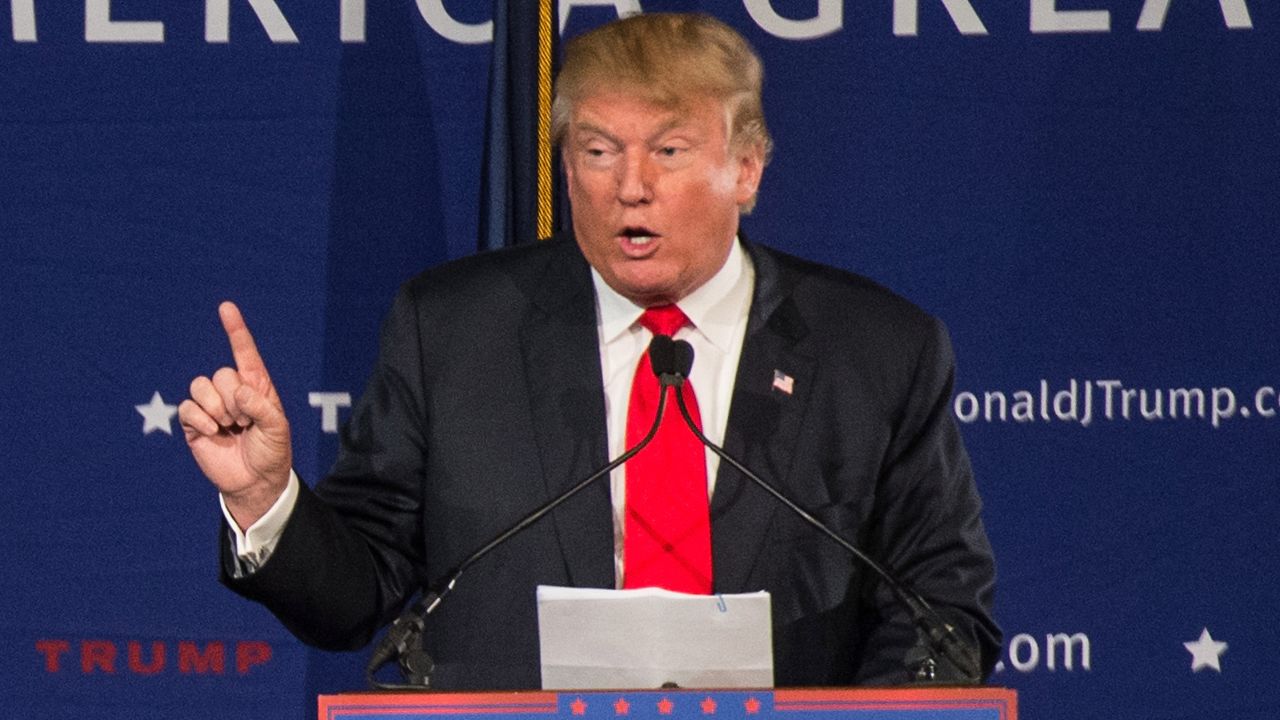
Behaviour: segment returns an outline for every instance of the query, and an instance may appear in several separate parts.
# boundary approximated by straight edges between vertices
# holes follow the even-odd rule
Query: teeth
[[[652,236],[633,236],[628,238],[629,243],[635,245],[646,245],[653,241]]]

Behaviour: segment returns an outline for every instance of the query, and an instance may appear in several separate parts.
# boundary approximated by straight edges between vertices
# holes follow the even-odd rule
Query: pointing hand
[[[246,529],[267,512],[286,487],[292,466],[290,430],[281,402],[251,335],[236,305],[224,301],[219,307],[219,315],[230,344],[235,367],[222,367],[210,377],[200,376],[191,382],[190,397],[179,405],[178,414],[189,447],[197,464],[222,494],[228,510],[241,528]]]

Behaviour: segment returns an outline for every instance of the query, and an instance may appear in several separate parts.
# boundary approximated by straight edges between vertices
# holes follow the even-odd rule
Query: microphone
[[[638,443],[564,492],[538,507],[474,552],[444,576],[444,580],[426,589],[421,598],[404,611],[393,623],[371,655],[366,667],[366,680],[372,688],[386,690],[413,690],[429,688],[434,664],[422,645],[426,619],[453,589],[465,570],[511,538],[529,527],[600,478],[605,476],[640,452],[656,435],[667,404],[666,387],[682,385],[692,365],[692,349],[683,343],[688,350],[678,349],[670,336],[654,335],[648,350],[651,366],[660,383],[659,401],[654,421],[647,433]],[[407,684],[385,683],[376,679],[375,673],[395,659]]]
[[[676,344],[670,336],[664,335],[653,335],[648,351],[652,370],[664,389],[670,385],[680,385],[687,374],[688,367],[683,374],[679,372],[676,355]]]
[[[909,612],[918,632],[930,649],[950,662],[968,684],[980,684],[982,679],[979,660],[973,647],[956,634],[954,626],[946,621],[923,597],[900,582],[877,562],[835,532],[707,438],[691,417],[681,392],[676,392],[676,399],[681,415],[694,434],[704,445],[810,525],[832,540],[885,581],[897,599]],[[693,348],[686,340],[673,341],[672,356],[680,363],[677,376],[687,377],[693,363]],[[915,679],[925,683],[938,680],[936,661],[932,654],[919,662],[915,669]]]

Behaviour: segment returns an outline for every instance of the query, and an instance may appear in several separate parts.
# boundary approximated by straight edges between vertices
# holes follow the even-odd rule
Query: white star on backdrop
[[[155,431],[160,431],[171,436],[173,435],[171,424],[172,419],[177,413],[177,406],[166,404],[158,391],[155,391],[149,403],[145,404],[135,405],[137,412],[143,416],[144,420],[142,430],[145,435]]]
[[[1222,654],[1227,650],[1228,643],[1214,640],[1205,627],[1197,640],[1183,643],[1185,648],[1192,654],[1192,671],[1197,672],[1204,668],[1209,667],[1216,671],[1221,673],[1220,659]]]

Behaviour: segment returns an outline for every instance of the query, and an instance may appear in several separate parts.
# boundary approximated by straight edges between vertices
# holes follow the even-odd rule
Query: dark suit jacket
[[[404,285],[384,325],[380,361],[344,432],[337,466],[313,493],[305,488],[273,556],[252,576],[226,580],[236,591],[265,604],[302,640],[326,648],[355,648],[365,644],[424,582],[433,582],[522,515],[606,463],[606,428],[592,283],[587,263],[570,237],[476,256],[427,271]],[[947,333],[933,317],[864,278],[747,243],[757,279],[724,444],[732,454],[880,562],[933,603],[979,648],[990,671],[1000,635],[990,616],[994,570],[969,463],[949,410],[953,365]],[[711,504],[715,592],[768,591],[772,593],[776,683],[780,686],[904,683],[903,659],[917,639],[897,602],[874,576],[724,463]],[[437,663],[436,684],[443,688],[539,688],[535,586],[614,587],[613,534],[608,483],[600,481],[470,569],[427,625],[428,648]],[[772,388],[775,369],[795,378],[791,395]]]

